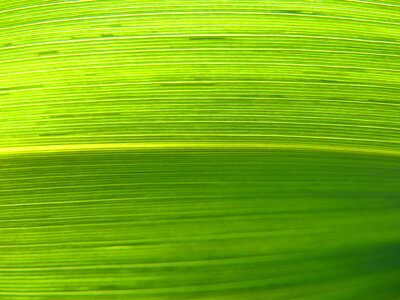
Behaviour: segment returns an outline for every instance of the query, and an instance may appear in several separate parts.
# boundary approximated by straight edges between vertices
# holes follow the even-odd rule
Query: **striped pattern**
[[[0,0],[0,300],[137,300],[266,300],[295,299],[312,300],[361,299],[394,300],[399,298],[400,262],[400,146],[400,2],[396,0],[379,1],[349,0],[209,0],[205,1],[185,0]]]
[[[398,72],[400,63],[399,6],[361,1],[220,1],[111,1],[18,1],[9,1],[1,6],[0,95],[2,147],[38,145],[177,141],[291,143],[383,148],[399,151],[399,95]]]

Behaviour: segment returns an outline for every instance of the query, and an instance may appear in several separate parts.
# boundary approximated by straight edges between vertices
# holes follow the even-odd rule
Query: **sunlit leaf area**
[[[0,300],[400,300],[400,0],[34,0],[0,0]]]

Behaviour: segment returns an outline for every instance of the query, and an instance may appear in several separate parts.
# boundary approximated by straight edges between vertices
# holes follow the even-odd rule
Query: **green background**
[[[279,299],[330,300],[353,299],[399,300],[400,295],[400,84],[400,2],[355,0],[247,1],[230,0],[186,1],[83,0],[77,1],[12,0],[0,2],[0,300],[117,299],[214,299],[274,300]]]

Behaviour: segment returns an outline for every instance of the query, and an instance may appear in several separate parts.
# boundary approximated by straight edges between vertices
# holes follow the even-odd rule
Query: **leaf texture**
[[[347,0],[280,1],[264,0],[166,0],[83,0],[79,1],[12,0],[0,2],[0,300],[87,300],[136,299],[162,300],[197,299],[263,300],[294,299],[314,300],[359,299],[395,300],[400,298],[400,109],[400,2],[396,0],[381,1]]]

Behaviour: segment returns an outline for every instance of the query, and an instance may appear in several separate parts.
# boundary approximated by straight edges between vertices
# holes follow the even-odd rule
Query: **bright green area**
[[[396,0],[209,0],[205,1],[189,0],[9,0],[0,2],[0,300],[287,300],[399,300],[400,294],[400,2]]]
[[[8,1],[0,6],[0,126],[2,147],[33,145],[159,141],[225,141],[354,145],[371,148],[399,149],[400,95],[399,75],[400,57],[400,3],[395,1],[386,5],[364,1],[240,1],[236,0],[182,1],[153,1],[113,0],[81,1],[19,1]]]

